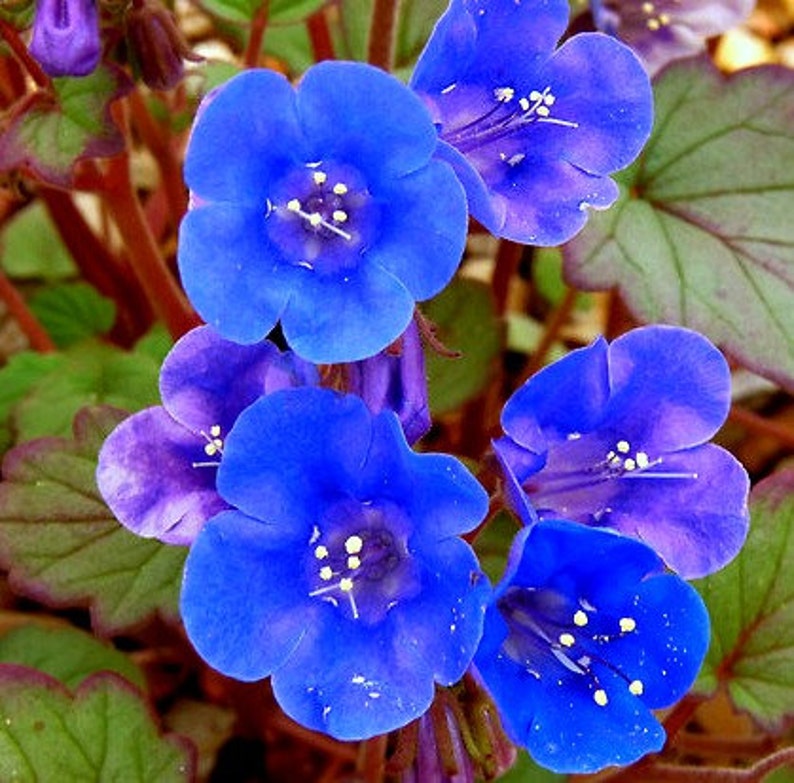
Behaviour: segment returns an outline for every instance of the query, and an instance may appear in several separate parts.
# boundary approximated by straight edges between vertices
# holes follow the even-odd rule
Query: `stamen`
[[[601,707],[606,706],[608,702],[608,698],[606,693],[604,689],[598,688],[593,694],[593,698],[596,704]]]
[[[345,542],[345,550],[350,555],[359,554],[363,547],[363,539],[357,535],[350,535]]]
[[[628,633],[634,631],[636,628],[636,622],[633,618],[629,617],[624,617],[619,620],[620,629],[624,633]]]
[[[575,642],[575,638],[572,634],[568,633],[562,633],[559,637],[560,644],[566,647],[570,647],[574,646]]]
[[[328,558],[329,552],[326,546],[322,545],[318,545],[314,551],[314,556],[318,559],[322,560]]]
[[[321,214],[316,212],[312,213],[308,213],[303,210],[298,199],[293,199],[288,202],[286,206],[288,210],[307,220],[312,227],[317,228],[321,226],[326,229],[348,241],[352,240],[352,235],[338,227],[338,226],[323,219]]]
[[[633,680],[629,685],[629,690],[633,695],[638,696],[642,695],[644,691],[644,686],[641,680]]]
[[[339,182],[334,185],[332,189],[334,194],[339,195],[344,195],[348,193],[348,188],[343,182]]]
[[[321,579],[325,581],[328,581],[334,577],[333,569],[329,566],[323,566],[320,570],[319,574]]]
[[[319,171],[315,171],[313,174],[313,180],[317,186],[324,184],[327,179],[326,173]]]
[[[506,103],[512,100],[514,96],[515,92],[512,87],[500,87],[494,89],[493,93],[496,100],[500,102]]]
[[[588,623],[589,619],[587,615],[584,611],[580,609],[575,612],[573,619],[575,625],[579,627],[585,627]]]
[[[345,211],[341,210],[336,210],[332,213],[332,217],[335,222],[340,223],[344,222],[348,220],[348,215]]]

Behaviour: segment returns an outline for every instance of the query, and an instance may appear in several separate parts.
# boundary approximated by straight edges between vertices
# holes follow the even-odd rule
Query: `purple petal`
[[[121,523],[137,535],[156,538],[168,544],[189,545],[208,518],[228,507],[215,489],[216,466],[196,466],[209,460],[203,450],[204,441],[173,420],[164,408],[157,406],[137,413],[122,422],[107,438],[100,451],[97,472],[97,483],[102,496]]]
[[[101,50],[99,12],[95,0],[37,0],[30,49],[30,53],[39,63],[47,74],[54,77],[69,76],[87,76],[99,65]]]

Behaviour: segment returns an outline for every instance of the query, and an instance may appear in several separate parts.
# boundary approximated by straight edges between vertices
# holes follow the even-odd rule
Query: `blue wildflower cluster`
[[[591,208],[607,209],[619,193],[610,175],[633,161],[651,131],[652,103],[648,75],[629,47],[602,33],[577,34],[555,49],[569,21],[567,0],[452,0],[416,66],[410,86],[367,64],[327,61],[308,70],[297,86],[270,70],[246,70],[206,96],[192,131],[184,169],[192,205],[180,228],[178,262],[187,295],[206,323],[177,342],[161,369],[161,405],[136,413],[112,432],[101,451],[97,476],[100,491],[122,524],[138,535],[189,547],[180,601],[185,630],[198,653],[213,669],[243,682],[271,678],[275,699],[302,726],[345,740],[366,739],[418,722],[420,752],[404,780],[447,779],[433,759],[432,708],[449,729],[457,712],[433,700],[463,679],[488,697],[510,739],[551,770],[580,773],[631,762],[662,747],[666,734],[652,711],[673,704],[690,689],[707,650],[710,624],[703,603],[685,579],[712,573],[734,557],[746,536],[748,480],[731,454],[709,442],[727,417],[731,380],[725,359],[704,337],[683,328],[647,326],[572,352],[529,379],[507,402],[493,450],[500,473],[491,499],[476,477],[454,456],[413,450],[431,426],[420,320],[414,308],[447,286],[461,262],[470,214],[494,235],[532,244],[559,244],[580,230]],[[491,513],[505,505],[521,520],[501,582],[492,588],[471,544]],[[472,761],[458,742],[458,764],[474,776]]]

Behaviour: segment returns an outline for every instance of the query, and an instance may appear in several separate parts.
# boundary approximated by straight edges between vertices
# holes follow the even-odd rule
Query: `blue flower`
[[[510,503],[526,523],[533,522],[532,505],[540,517],[562,517],[586,524],[612,528],[651,544],[670,567],[689,579],[717,571],[737,554],[746,536],[749,518],[747,500],[749,485],[746,471],[728,451],[708,442],[724,422],[730,405],[730,373],[724,357],[705,337],[683,328],[650,326],[628,332],[608,345],[602,337],[586,348],[576,350],[534,376],[508,400],[501,418],[506,436],[493,444],[507,476],[506,491]]]
[[[689,691],[708,648],[709,622],[705,607],[694,589],[677,576],[665,573],[664,564],[648,546],[610,531],[588,528],[568,521],[548,520],[520,531],[513,545],[506,575],[495,591],[475,663],[500,712],[505,729],[518,744],[525,746],[538,763],[557,772],[588,773],[612,764],[629,765],[644,754],[662,749],[666,734],[650,710],[669,706]]]
[[[705,51],[706,39],[720,34],[739,24],[749,15],[755,5],[755,0],[634,0],[626,3],[622,0],[592,0],[591,7],[595,24],[601,30],[622,40],[638,53],[652,76],[669,62]]]
[[[439,154],[454,165],[466,188],[471,214],[495,235],[535,245],[557,245],[571,238],[586,223],[588,206],[603,210],[615,201],[619,191],[609,174],[628,165],[636,157],[650,133],[652,122],[652,95],[647,75],[632,50],[599,33],[575,35],[554,52],[554,46],[568,25],[568,0],[452,0],[418,61],[411,84],[429,107],[443,141]]]
[[[438,141],[432,122],[420,100],[395,78],[363,63],[325,62],[308,69],[296,91],[282,75],[266,70],[243,71],[211,95],[200,110],[188,148],[184,172],[194,205],[181,225],[178,257],[183,283],[194,306],[225,338],[247,344],[261,340],[279,320],[290,347],[303,358],[320,363],[355,361],[373,355],[393,342],[409,326],[415,303],[436,294],[448,283],[460,262],[467,228],[465,195],[450,166],[433,158]]]
[[[37,0],[32,37],[29,48],[31,54],[39,63],[47,74],[54,77],[69,76],[84,76],[92,72],[99,63],[101,52],[99,25],[99,13],[95,0]]]
[[[432,423],[429,409],[428,390],[423,349],[417,325],[413,320],[396,345],[374,356],[346,366],[347,380],[345,389],[361,397],[374,414],[387,409],[397,413],[409,444],[416,443],[430,428]]]
[[[210,667],[239,680],[252,681],[271,675],[274,695],[286,713],[304,726],[343,739],[360,739],[398,728],[422,714],[432,702],[435,683],[451,685],[465,673],[479,640],[490,588],[469,545],[457,536],[475,527],[487,512],[487,493],[457,460],[447,455],[416,454],[408,448],[396,416],[388,410],[374,417],[358,397],[315,388],[300,388],[272,393],[244,411],[227,437],[217,482],[221,496],[238,510],[223,512],[208,522],[194,542],[187,560],[180,608],[190,640]]]
[[[230,506],[218,495],[215,484],[217,468],[223,453],[223,441],[241,411],[262,395],[286,387],[317,383],[317,375],[314,367],[266,342],[251,346],[241,346],[222,339],[209,326],[195,328],[176,343],[166,358],[161,369],[160,388],[163,404],[140,411],[122,422],[107,438],[99,454],[97,480],[100,493],[121,523],[139,536],[156,538],[166,543],[180,545],[190,544],[207,519]]]

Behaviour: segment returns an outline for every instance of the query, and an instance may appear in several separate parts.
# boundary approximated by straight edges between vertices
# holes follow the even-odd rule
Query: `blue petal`
[[[437,142],[436,133],[426,109],[414,93],[393,76],[363,63],[341,62],[323,62],[308,70],[299,84],[297,97],[301,124],[312,146],[312,156],[308,160],[333,160],[354,165],[361,171],[372,190],[380,183],[419,169],[430,160]]]
[[[208,433],[213,425],[218,425],[223,435],[227,433],[242,410],[264,394],[291,386],[317,384],[317,369],[290,353],[282,353],[274,344],[266,341],[248,346],[241,345],[221,338],[210,326],[202,326],[190,331],[176,343],[164,360],[160,376],[160,391],[164,406],[175,419],[194,432]]]
[[[701,444],[711,438],[725,421],[730,405],[730,372],[726,360],[708,339],[694,331],[673,326],[655,325],[632,330],[613,342],[609,350],[609,367],[612,397],[607,415],[610,428],[631,442],[641,443],[649,452],[669,452]]]
[[[223,458],[218,475],[218,491],[233,505],[251,516],[278,525],[279,529],[303,531],[307,538],[320,510],[347,495],[356,486],[358,474],[367,458],[372,436],[371,415],[358,397],[341,395],[326,389],[304,388],[273,392],[243,411],[225,441]]]
[[[99,454],[97,473],[97,483],[101,494],[119,521],[138,536],[156,538],[168,544],[183,545],[191,543],[208,518],[229,507],[218,494],[215,487],[216,467],[194,467],[194,463],[207,461],[203,440],[176,422],[162,407],[157,406],[137,413],[122,422],[106,439]]]
[[[511,396],[504,408],[501,419],[502,427],[511,438],[534,453],[541,454],[546,450],[550,439],[566,439],[569,435],[589,432],[601,423],[610,392],[608,370],[608,346],[604,338],[598,338],[589,346],[573,351],[536,374]]]
[[[274,694],[282,709],[300,724],[343,740],[365,739],[403,726],[426,711],[434,696],[434,682],[432,670],[411,646],[406,645],[391,633],[391,626],[388,622],[372,628],[341,622],[328,611],[311,625],[306,625],[306,635],[285,664],[274,673],[272,681]]]
[[[201,107],[191,134],[185,162],[185,178],[189,188],[202,200],[235,202],[242,207],[264,210],[269,187],[293,167],[306,159],[306,148],[296,111],[294,90],[284,76],[273,71],[257,69],[242,72],[210,94]]]
[[[458,267],[464,250],[468,225],[468,216],[465,194],[452,169],[441,161],[436,161],[411,175],[400,178],[375,195],[384,203],[381,234],[367,254],[368,262],[377,263],[398,278],[408,289],[415,300],[420,301],[433,297],[449,282]]]
[[[321,604],[309,598],[301,579],[302,571],[298,554],[305,549],[305,540],[295,540],[282,526],[267,525],[235,511],[219,514],[208,522],[192,545],[186,562],[180,607],[187,634],[201,657],[217,671],[243,681],[252,681],[264,678],[284,663],[315,621],[322,608]]]
[[[303,358],[316,363],[330,363],[356,361],[372,356],[392,343],[404,332],[411,320],[415,305],[413,297],[401,281],[365,256],[356,268],[329,277],[304,269],[300,285],[294,291],[282,316],[282,326],[286,340],[294,351]]]
[[[237,206],[217,203],[193,209],[187,213],[180,227],[178,258],[182,281],[189,298],[201,316],[225,338],[243,343],[260,342],[275,325],[302,270],[283,265],[280,251],[269,242],[265,231],[263,211],[255,209],[242,209]]]

